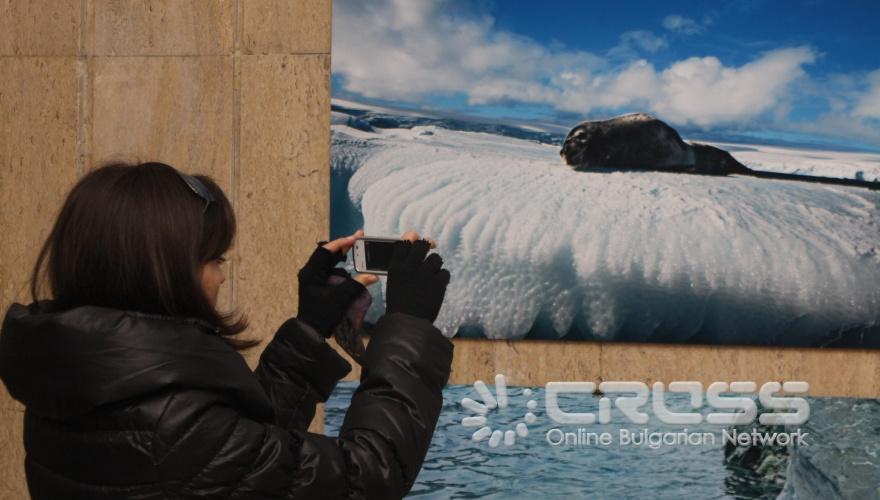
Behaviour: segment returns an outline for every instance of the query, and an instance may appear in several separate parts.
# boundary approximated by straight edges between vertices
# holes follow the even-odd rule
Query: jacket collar
[[[198,319],[169,317],[91,306],[83,306],[61,311],[53,311],[41,303],[28,306],[14,304],[8,309],[0,336],[0,376],[11,395],[32,410],[52,418],[71,418],[85,414],[100,406],[131,399],[170,389],[195,389],[216,392],[228,398],[246,414],[261,421],[273,418],[271,403],[242,357],[221,338],[208,332],[212,326]]]

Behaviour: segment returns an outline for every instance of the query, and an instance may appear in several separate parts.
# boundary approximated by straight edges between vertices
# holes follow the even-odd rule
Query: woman
[[[347,315],[350,304],[375,277],[352,278],[335,267],[360,233],[319,246],[299,274],[299,314],[282,325],[263,353],[254,374],[236,351],[252,344],[236,337],[246,327],[243,318],[218,313],[215,304],[223,275],[220,265],[235,233],[235,218],[226,196],[209,177],[189,177],[164,164],[113,165],[88,173],[71,191],[39,256],[32,281],[33,305],[13,304],[7,311],[0,337],[0,376],[12,396],[26,405],[24,437],[28,486],[33,499],[274,498],[398,498],[408,493],[420,469],[438,417],[452,359],[452,345],[434,326],[450,275],[427,242],[408,232],[396,246],[387,284],[386,313],[376,324],[362,361],[363,375],[337,438],[305,432],[316,407],[352,367],[324,341]],[[46,279],[53,300],[37,301],[39,283]],[[345,274],[341,284],[329,285],[329,276]]]

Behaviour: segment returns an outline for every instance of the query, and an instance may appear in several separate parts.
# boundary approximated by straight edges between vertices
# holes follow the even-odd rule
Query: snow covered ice
[[[436,325],[449,337],[463,326],[476,327],[489,338],[521,338],[539,325],[544,337],[560,337],[577,330],[584,338],[782,345],[814,345],[838,331],[880,325],[880,193],[866,189],[743,177],[719,177],[631,171],[574,172],[558,158],[559,146],[498,135],[425,126],[389,129],[352,128],[347,120],[334,116],[333,169],[339,179],[348,179],[348,193],[353,207],[362,213],[366,235],[393,236],[414,228],[434,238],[453,278]],[[880,177],[880,155],[825,152],[814,162],[795,151],[761,146],[749,147],[747,156],[727,146],[748,167],[768,170],[809,172],[816,175]],[[796,168],[778,160],[781,154],[797,159]],[[334,218],[352,216],[334,208]],[[381,297],[380,285],[372,291]]]

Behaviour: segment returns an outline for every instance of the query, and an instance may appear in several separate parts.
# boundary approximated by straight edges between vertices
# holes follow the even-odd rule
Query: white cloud
[[[609,56],[619,58],[633,58],[637,56],[638,52],[654,53],[661,49],[666,48],[668,44],[665,38],[655,35],[653,32],[645,30],[634,30],[621,33],[619,44],[609,51]]]
[[[770,123],[771,127],[776,130],[801,134],[805,133],[815,137],[835,137],[844,139],[844,143],[880,145],[880,108],[876,107],[880,96],[880,69],[867,74],[862,72],[828,74],[821,76],[804,78],[798,82],[793,102],[777,107],[774,113],[778,113]],[[797,116],[797,101],[824,104],[828,107],[826,111],[814,115]],[[793,114],[798,119],[792,119]]]
[[[718,123],[742,121],[753,118],[781,103],[791,82],[805,74],[802,67],[813,62],[816,56],[807,46],[773,51],[764,54],[759,58],[738,68],[726,67],[715,57],[691,58],[676,63],[660,73],[660,92],[652,106],[655,111],[674,122],[683,122],[706,126]]]
[[[338,0],[334,2],[333,57],[333,72],[344,77],[346,90],[368,97],[415,101],[431,93],[469,93],[473,87],[489,82],[502,84],[507,80],[534,82],[549,74],[557,74],[563,71],[586,71],[603,61],[598,57],[584,52],[548,49],[530,39],[494,29],[493,19],[486,17],[453,18],[445,11],[443,0],[390,0],[363,2],[356,0]]]
[[[866,91],[858,97],[855,107],[853,111],[856,116],[867,118],[876,118],[880,119],[880,70],[876,70],[868,75],[868,87]]]
[[[713,21],[708,17],[704,18],[701,23],[690,18],[675,14],[664,17],[662,23],[664,28],[670,31],[687,35],[692,35],[704,33],[706,31],[707,27]]]
[[[471,105],[513,102],[546,105],[558,110],[586,115],[594,112],[628,110],[652,111],[672,123],[705,126],[748,121],[783,104],[792,83],[804,74],[803,66],[813,62],[817,54],[807,46],[766,52],[740,67],[725,66],[717,57],[688,58],[658,69],[638,56],[665,48],[666,40],[646,31],[625,31],[620,41],[631,53],[609,51],[607,57],[557,46],[547,47],[529,38],[496,29],[492,17],[475,15],[452,17],[448,4],[442,0],[378,0],[374,1],[338,0],[334,1],[333,73],[343,77],[344,90],[369,98],[377,98],[418,103],[429,94],[466,95]]]

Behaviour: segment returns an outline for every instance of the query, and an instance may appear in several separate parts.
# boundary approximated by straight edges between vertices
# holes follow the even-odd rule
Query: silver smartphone
[[[395,238],[375,237],[363,237],[357,239],[353,247],[353,264],[356,272],[370,274],[387,275],[392,256],[394,243],[400,240]]]

